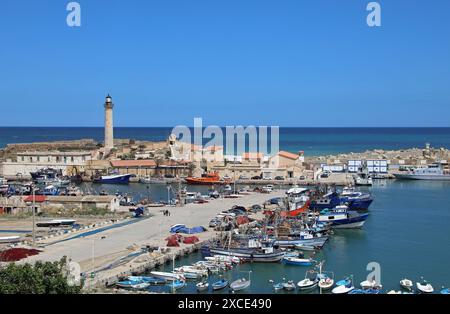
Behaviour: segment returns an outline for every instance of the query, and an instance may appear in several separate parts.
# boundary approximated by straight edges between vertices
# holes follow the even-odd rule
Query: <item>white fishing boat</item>
[[[208,274],[208,273],[207,269],[202,268],[194,266],[180,266],[182,267],[174,268],[174,270],[175,272],[180,273],[192,273],[196,274],[200,276],[207,276]]]
[[[391,290],[386,293],[388,294],[402,294],[402,292],[401,291]]]
[[[379,284],[373,279],[368,279],[370,280],[366,280],[360,283],[361,288],[364,289],[381,289],[382,287],[383,286]]]
[[[417,289],[422,293],[433,293],[434,291],[434,289],[432,285],[428,283],[427,282],[427,281],[422,279],[422,281],[421,282],[417,282],[416,285]]]
[[[233,256],[217,255],[213,255],[215,256],[205,257],[205,260],[209,261],[218,262],[226,262],[231,263],[238,264],[242,261],[241,260],[239,257]]]
[[[201,282],[196,284],[197,291],[200,292],[207,291],[209,287],[209,283],[207,282]]]
[[[251,275],[251,271],[249,271],[249,277],[248,279],[244,278],[241,278],[232,282],[230,285],[230,289],[233,291],[240,291],[246,289],[251,285],[251,281],[250,277]]]
[[[328,290],[332,288],[334,284],[334,273],[332,272],[323,272],[322,268],[325,261],[323,259],[319,264],[319,273],[317,276],[318,281],[319,279],[318,285],[321,290]]]
[[[243,290],[247,288],[251,285],[251,281],[244,278],[241,278],[231,283],[230,286],[231,290],[236,291],[238,291]]]
[[[404,289],[408,290],[412,290],[413,286],[413,282],[410,280],[405,278],[405,279],[400,280],[400,284]]]
[[[152,276],[165,279],[168,280],[179,280],[184,281],[185,279],[183,275],[170,272],[164,272],[156,271],[152,271],[151,274]]]
[[[341,285],[336,287],[332,289],[332,293],[335,294],[346,294],[353,290],[354,288],[353,284],[349,284],[351,285]]]
[[[297,283],[298,288],[301,290],[307,290],[314,289],[318,284],[318,280],[316,279],[305,278]]]
[[[19,236],[7,236],[3,237],[0,237],[0,243],[14,243],[19,242],[21,241],[21,237]]]
[[[296,287],[294,282],[291,280],[287,281],[289,282],[284,282],[282,285],[284,290],[288,291],[292,291],[295,290]]]

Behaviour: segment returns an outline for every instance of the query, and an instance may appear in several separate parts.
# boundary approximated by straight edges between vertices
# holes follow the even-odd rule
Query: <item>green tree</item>
[[[0,294],[76,294],[81,293],[82,286],[82,282],[77,285],[71,285],[68,281],[68,269],[67,258],[63,257],[60,261],[52,262],[45,262],[37,261],[34,265],[28,264],[19,265],[12,263],[4,267],[0,268]]]

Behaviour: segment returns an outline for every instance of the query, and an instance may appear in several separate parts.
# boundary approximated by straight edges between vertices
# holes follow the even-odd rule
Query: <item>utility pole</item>
[[[35,232],[35,189],[34,184],[31,185],[32,191],[32,224],[33,222],[32,231],[32,238],[33,248],[35,245],[35,239],[36,241]]]

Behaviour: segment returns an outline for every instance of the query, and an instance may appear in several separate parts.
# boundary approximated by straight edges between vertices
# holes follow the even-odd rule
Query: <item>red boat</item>
[[[185,179],[187,183],[187,184],[196,185],[202,185],[223,184],[228,184],[230,180],[221,180],[219,175],[217,175],[219,174],[215,172],[213,173],[203,174],[202,177],[188,177]]]

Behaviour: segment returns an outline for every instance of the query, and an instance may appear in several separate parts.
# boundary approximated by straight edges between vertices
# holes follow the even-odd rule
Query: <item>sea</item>
[[[441,147],[450,148],[450,128],[330,128],[290,128],[280,127],[279,132],[279,149],[293,152],[304,151],[306,156],[313,156],[342,153],[359,152],[373,149],[396,150],[414,147],[423,148],[427,142],[433,147]],[[93,139],[97,141],[103,141],[105,130],[101,127],[0,127],[0,149],[11,143],[25,143],[83,139]],[[164,127],[146,128],[142,127],[114,127],[114,138],[156,141],[166,141],[174,128]],[[271,138],[269,134],[267,146],[271,147]],[[204,139],[206,145],[209,139]],[[223,129],[223,135],[227,134]],[[248,139],[246,144],[248,148]]]
[[[374,186],[364,189],[373,194],[374,201],[370,208],[370,216],[361,230],[337,230],[322,250],[312,257],[318,260],[324,260],[324,270],[333,272],[336,281],[352,275],[356,287],[373,271],[379,270],[384,291],[400,289],[399,281],[404,278],[409,278],[415,283],[423,278],[432,284],[437,292],[443,287],[450,287],[450,273],[448,269],[450,262],[450,182],[419,181],[376,180]],[[424,147],[427,142],[432,146],[450,148],[450,128],[280,128],[280,149],[290,151],[304,150],[306,156],[354,152],[360,152],[371,149],[403,149],[413,147]],[[224,278],[231,280],[249,276],[252,282],[250,288],[242,293],[275,293],[272,287],[273,283],[289,280],[296,282],[303,280],[312,267],[288,266],[281,263],[271,264],[248,263],[240,265],[230,271],[223,274]],[[89,138],[101,141],[103,137],[103,128],[0,128],[0,148],[9,143],[21,143]],[[111,193],[129,193],[137,199],[149,197],[156,201],[168,199],[166,185],[151,185],[148,189],[144,184],[133,183],[128,186],[96,185],[85,183],[81,188],[91,192],[105,190]],[[166,140],[171,133],[171,128],[115,128],[115,137],[157,141]],[[199,252],[175,261],[176,266],[189,264],[202,258]],[[179,293],[196,293],[195,282],[189,282]],[[149,288],[156,292],[171,292],[167,286]],[[206,187],[189,187],[197,191],[206,193]],[[170,271],[173,265],[165,265],[160,269]],[[216,276],[212,276],[207,280],[211,283],[220,278]],[[228,289],[215,293],[229,293]],[[307,293],[319,293],[318,289]],[[282,291],[276,293],[299,293]]]

